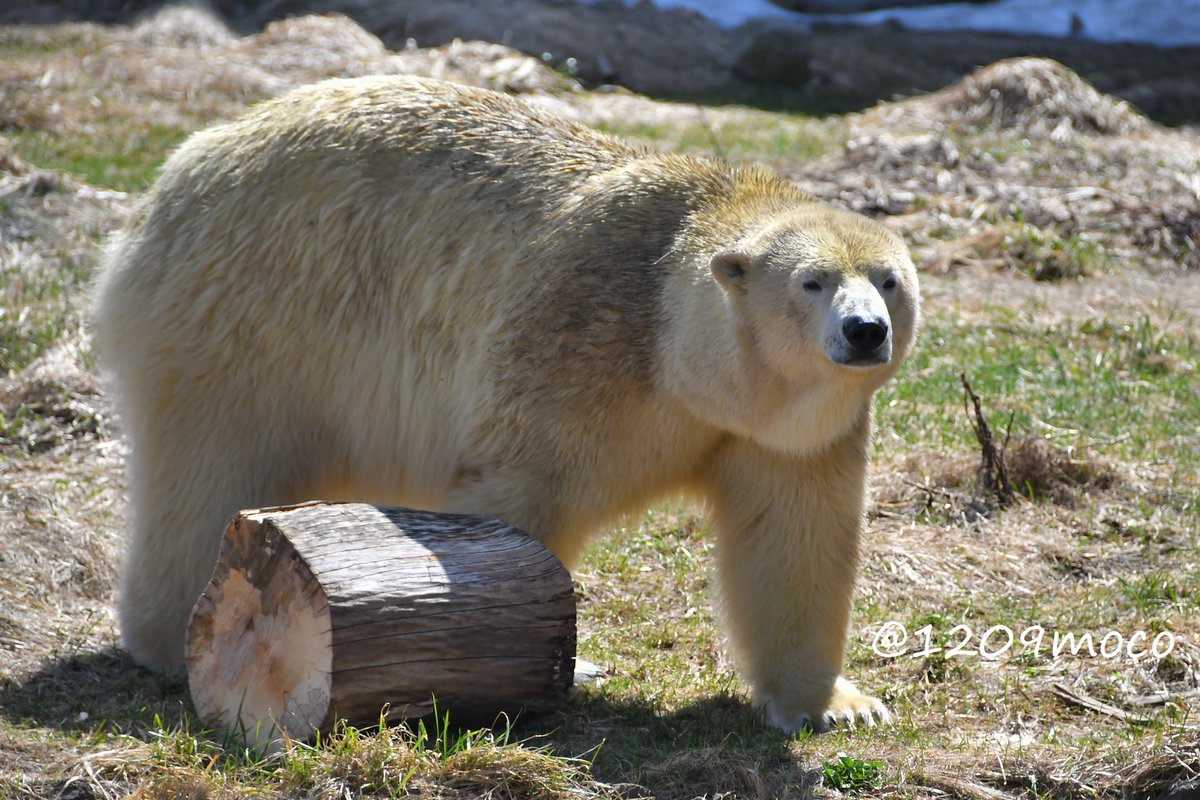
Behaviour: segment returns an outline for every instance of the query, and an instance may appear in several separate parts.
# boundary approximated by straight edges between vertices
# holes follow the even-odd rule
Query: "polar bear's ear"
[[[723,251],[714,255],[710,263],[710,269],[714,277],[727,292],[744,292],[752,267],[752,262],[750,256],[742,252],[736,251]]]

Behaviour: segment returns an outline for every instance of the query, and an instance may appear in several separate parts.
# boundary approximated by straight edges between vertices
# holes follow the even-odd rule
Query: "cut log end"
[[[331,709],[332,646],[330,609],[310,569],[288,540],[264,524],[262,515],[243,515],[234,521],[227,532],[218,566],[208,588],[197,603],[188,637],[186,659],[192,696],[201,717],[216,719],[235,730],[245,741],[264,741],[283,734],[303,739],[326,723]]]

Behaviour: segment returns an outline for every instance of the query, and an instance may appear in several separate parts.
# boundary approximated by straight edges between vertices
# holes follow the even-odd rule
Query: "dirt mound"
[[[897,231],[905,235],[924,270],[934,273],[983,269],[1022,273],[1037,281],[1076,281],[1116,267],[1135,264],[1169,272],[1200,270],[1200,213],[1197,208],[1200,137],[1195,130],[1167,128],[1142,117],[1126,103],[1100,92],[1062,65],[1045,59],[1024,58],[997,62],[933,94],[885,104],[847,118],[850,133],[843,150],[795,167],[790,175],[816,195],[869,215],[890,218]]]
[[[1070,448],[1058,446],[1039,436],[1023,436],[1012,443],[1005,454],[1009,477],[1016,491],[1033,500],[1047,500],[1061,506],[1074,507],[1081,492],[1092,490],[1109,490],[1120,480],[1114,467],[1100,459],[1094,458]]]
[[[395,71],[390,62],[390,53],[381,41],[348,18],[339,14],[312,15],[288,19],[268,24],[263,31],[245,39],[238,49],[256,55],[257,66],[277,75],[293,71],[326,75],[358,75]]]
[[[227,25],[214,14],[202,8],[184,5],[172,5],[161,9],[143,19],[130,29],[128,40],[144,47],[187,47],[191,48],[228,47],[238,38]]]
[[[1016,58],[1001,61],[983,68],[964,79],[928,96],[879,107],[865,115],[880,122],[905,122],[923,129],[950,127],[966,131],[1009,131],[1028,138],[1048,137],[1059,142],[1076,133],[1103,135],[1128,135],[1142,130],[1150,124],[1127,103],[1102,93],[1062,64],[1046,58]]]
[[[991,127],[1030,133],[1057,132],[1064,126],[1075,131],[1105,135],[1125,135],[1136,131],[1145,125],[1145,120],[1126,103],[1100,93],[1071,70],[1052,60],[1037,58],[1008,59],[988,66],[941,93],[947,113],[951,118],[973,129]]]
[[[189,130],[238,114],[247,102],[268,98],[298,86],[328,78],[407,74],[439,78],[511,92],[561,93],[578,91],[579,83],[539,59],[498,44],[457,41],[438,48],[391,50],[382,40],[349,17],[338,13],[292,17],[268,23],[261,31],[242,37],[236,36],[213,10],[198,7],[171,7],[144,18],[134,26],[105,33],[105,46],[97,45],[90,67],[117,88],[107,93],[127,115]],[[0,132],[7,128],[62,129],[67,123],[57,108],[85,108],[69,122],[86,126],[93,110],[77,103],[50,103],[46,91],[35,82],[38,75],[22,83],[0,81]],[[90,91],[66,69],[52,71],[62,91]],[[100,40],[98,29],[79,27],[80,34]]]
[[[402,73],[453,81],[509,92],[558,92],[578,89],[578,84],[569,77],[556,71],[544,62],[506,46],[486,42],[457,40],[439,47],[419,49],[412,45],[399,52],[391,52],[380,39],[348,17],[337,13],[310,15],[269,23],[262,32],[248,37],[231,49],[252,58],[255,67],[282,78],[291,75],[318,76],[349,76]]]

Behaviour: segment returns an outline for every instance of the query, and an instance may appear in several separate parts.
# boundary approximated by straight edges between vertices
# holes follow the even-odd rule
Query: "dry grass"
[[[1068,509],[1075,508],[1088,492],[1117,492],[1123,489],[1118,467],[1072,447],[1062,447],[1040,436],[1024,435],[1009,443],[1002,453],[1008,477],[1018,496],[1033,502],[1046,502]],[[978,454],[959,453],[950,455],[927,451],[910,454],[902,459],[903,468],[883,477],[877,487],[875,514],[885,515],[907,515],[930,514],[957,519],[968,519],[980,462]]]
[[[1042,58],[1018,58],[997,62],[928,97],[878,108],[866,115],[878,124],[903,127],[906,119],[921,126],[965,132],[1000,131],[1031,139],[1047,137],[1059,143],[1069,140],[1076,133],[1107,135],[1132,135],[1147,131],[1149,123],[1125,102],[1102,94],[1070,70],[1054,61]]]
[[[893,797],[1183,797],[1200,775],[1200,589],[1195,520],[1200,516],[1200,406],[1193,377],[1200,366],[1199,143],[1194,133],[1158,128],[1051,63],[1027,60],[1000,64],[940,93],[834,121],[661,103],[624,95],[589,95],[540,62],[494,45],[465,43],[393,54],[344,17],[297,18],[241,39],[202,12],[175,9],[128,28],[0,29],[0,132],[15,144],[0,146],[0,727],[0,797],[70,798],[379,797],[832,797],[820,769],[840,754],[883,763],[880,786],[862,794]],[[511,732],[422,736],[411,731],[343,732],[316,748],[294,745],[272,759],[244,753],[199,728],[181,683],[139,672],[117,648],[110,599],[123,522],[122,447],[110,428],[83,321],[87,286],[101,238],[128,215],[132,196],[100,186],[144,187],[165,151],[186,132],[292,86],[332,75],[407,71],[501,87],[586,121],[633,132],[651,142],[771,161],[834,202],[878,216],[912,241],[921,263],[927,320],[920,348],[900,379],[881,395],[874,499],[848,659],[851,677],[884,696],[900,720],[895,728],[786,738],[761,726],[721,640],[711,584],[712,548],[701,509],[669,505],[628,521],[591,549],[579,571],[581,655],[609,669],[605,683],[581,691],[559,717],[524,720]],[[979,455],[962,408],[957,374],[969,371],[999,436],[1015,414],[1007,464],[1020,499],[989,519],[967,513]],[[981,635],[995,627],[1081,634],[1174,632],[1177,647],[1162,660],[1013,647],[998,659],[978,654]],[[894,656],[873,653],[872,640],[890,621],[904,624],[910,638]],[[956,624],[971,629],[973,654],[948,655]]]

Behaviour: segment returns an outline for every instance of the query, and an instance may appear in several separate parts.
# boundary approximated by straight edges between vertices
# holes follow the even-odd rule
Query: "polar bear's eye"
[[[897,284],[897,281],[895,277],[889,277],[883,282],[882,287],[885,290],[891,290],[895,288]]]
[[[815,280],[808,280],[803,283],[804,290],[808,292],[821,292],[821,286],[819,282]]]

